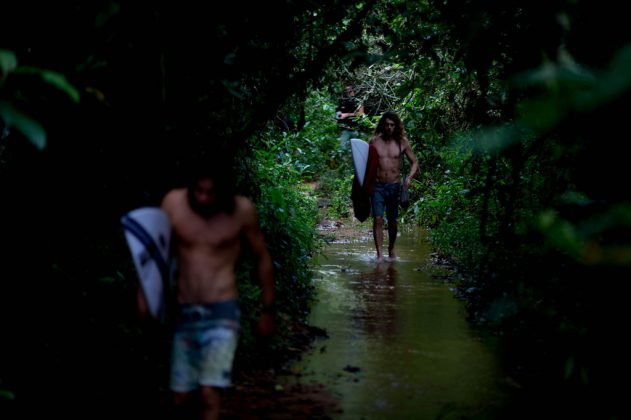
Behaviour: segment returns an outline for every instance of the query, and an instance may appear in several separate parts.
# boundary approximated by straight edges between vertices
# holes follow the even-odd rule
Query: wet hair
[[[385,134],[385,123],[387,119],[394,121],[395,127],[393,134],[393,138],[399,143],[406,135],[402,122],[400,118],[396,112],[388,111],[383,114],[378,123],[374,131],[375,135]]]

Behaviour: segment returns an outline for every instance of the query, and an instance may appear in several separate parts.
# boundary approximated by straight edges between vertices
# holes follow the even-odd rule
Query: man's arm
[[[364,115],[365,113],[364,107],[363,104],[360,104],[357,110],[355,111],[355,115],[360,117]]]
[[[365,114],[365,110],[363,104],[359,104],[355,111],[346,113],[342,111],[340,106],[338,106],[337,110],[337,114],[339,119],[344,119],[349,118],[360,117],[364,115]]]
[[[356,117],[360,117],[364,115],[365,114],[364,107],[363,105],[359,105],[359,106],[354,112],[348,113],[342,113],[342,118],[347,118],[352,117],[352,118]]]
[[[274,284],[272,260],[265,243],[263,234],[260,228],[258,217],[254,206],[248,199],[243,199],[244,207],[244,231],[245,237],[256,259],[256,265],[257,277],[262,289],[262,294],[263,316],[274,315]],[[271,321],[262,318],[259,324],[260,331],[263,335],[270,333],[273,328]]]
[[[407,156],[411,163],[411,168],[409,174],[405,180],[407,186],[409,186],[413,177],[416,173],[418,169],[418,164],[417,159],[412,150],[407,137],[404,140],[404,152],[406,156]]]
[[[139,318],[143,319],[148,316],[149,312],[148,308],[141,285],[139,284],[138,284],[136,293],[136,297],[137,311]]]

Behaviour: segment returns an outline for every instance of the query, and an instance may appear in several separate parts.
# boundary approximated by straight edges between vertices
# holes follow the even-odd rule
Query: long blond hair
[[[407,137],[404,127],[400,118],[396,112],[388,111],[383,114],[374,130],[374,136],[385,134],[385,122],[387,118],[395,122],[395,128],[393,132],[393,137],[399,144],[405,138]]]

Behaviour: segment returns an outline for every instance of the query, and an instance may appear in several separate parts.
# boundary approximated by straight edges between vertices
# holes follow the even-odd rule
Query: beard
[[[193,211],[204,218],[208,218],[220,213],[226,213],[231,214],[234,210],[235,204],[234,197],[223,194],[218,194],[216,199],[214,201],[206,203],[200,203],[196,198],[193,190],[189,188],[188,191],[188,201],[190,206]]]

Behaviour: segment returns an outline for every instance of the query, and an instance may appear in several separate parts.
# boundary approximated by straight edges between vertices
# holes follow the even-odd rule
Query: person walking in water
[[[402,159],[404,155],[410,160],[411,166],[409,174],[404,178],[403,182],[407,188],[418,169],[417,159],[411,148],[400,117],[395,112],[386,112],[381,117],[370,140],[370,147],[376,155],[375,171],[370,169],[366,176],[370,178],[367,185],[371,192],[371,198],[373,221],[373,233],[376,250],[376,260],[379,264],[384,260],[383,249],[383,222],[384,210],[386,215],[389,241],[388,250],[388,256],[391,260],[396,258],[395,246],[398,230],[397,222],[400,192],[402,187],[401,178]]]

